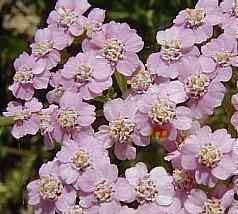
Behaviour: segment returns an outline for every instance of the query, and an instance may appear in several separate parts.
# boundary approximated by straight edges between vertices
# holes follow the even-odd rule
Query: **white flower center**
[[[174,185],[176,189],[182,191],[186,191],[192,188],[193,184],[194,184],[194,180],[192,174],[187,171],[180,169],[175,169],[173,172]]]
[[[42,41],[37,43],[36,42],[35,50],[34,48],[34,53],[40,56],[43,56],[49,53],[53,48],[53,42],[51,41]]]
[[[80,65],[77,67],[77,71],[74,77],[75,82],[80,83],[86,82],[90,80],[91,78],[92,70],[90,66],[86,65]]]
[[[51,127],[51,114],[50,114],[46,112],[42,112],[39,114],[40,124],[40,128],[42,132],[43,132]]]
[[[76,169],[81,170],[83,170],[87,168],[90,164],[90,156],[88,152],[82,149],[80,149],[74,156],[72,159],[73,161],[73,163],[76,168]]]
[[[216,167],[219,162],[221,161],[222,155],[216,146],[212,144],[207,144],[202,147],[198,154],[198,159],[199,163],[207,167],[212,168]]]
[[[178,61],[182,56],[181,46],[181,42],[178,40],[172,40],[170,41],[164,41],[164,44],[162,44],[161,51],[161,55],[162,59],[167,60],[165,61],[171,62]]]
[[[204,74],[196,74],[198,75],[194,75],[187,81],[186,86],[186,91],[189,96],[194,99],[198,99],[203,96],[207,92],[209,84],[210,84],[210,80],[208,76]]]
[[[224,67],[229,66],[230,64],[231,59],[232,57],[232,53],[228,52],[229,51],[225,51],[223,52],[219,52],[215,55],[214,60],[220,65]]]
[[[42,177],[40,181],[40,186],[39,190],[41,197],[45,200],[56,200],[61,194],[63,190],[63,186],[61,182],[57,179],[50,176],[44,176],[46,177]]]
[[[61,7],[57,9],[57,12],[60,18],[59,22],[60,22],[61,25],[68,27],[75,23],[77,20],[78,16],[74,11],[65,9],[66,8]]]
[[[32,83],[33,78],[34,76],[32,72],[32,69],[28,67],[23,67],[22,69],[16,72],[13,78],[14,80],[15,81],[23,84]]]
[[[28,111],[28,110],[24,110],[22,111],[16,112],[13,117],[14,121],[20,121],[27,120],[31,118],[31,112]]]
[[[135,75],[133,76],[129,82],[133,91],[139,93],[143,93],[147,91],[152,84],[152,79],[149,72],[145,71],[140,71]]]
[[[197,27],[203,24],[206,16],[206,13],[204,9],[187,9],[186,12],[187,18],[186,16],[188,26],[192,28],[195,27]]]
[[[175,106],[173,106],[167,103],[168,102],[161,101],[157,101],[152,107],[148,114],[150,118],[151,118],[153,122],[158,124],[161,125],[171,122],[176,116],[176,110]]]
[[[73,206],[75,207],[70,208],[70,210],[64,214],[84,214],[83,208],[82,208],[78,205]]]
[[[117,63],[119,60],[123,59],[124,55],[124,48],[125,50],[123,43],[117,39],[112,39],[114,38],[107,40],[104,45],[103,52],[104,55],[106,59],[113,63]]]
[[[135,188],[137,195],[137,199],[139,203],[152,202],[155,200],[158,195],[158,189],[152,180],[148,177],[144,177],[144,178],[140,180],[138,184]]]
[[[114,191],[113,190],[112,185],[105,180],[103,181],[97,185],[95,191],[94,189],[94,194],[96,198],[100,203],[107,202],[111,201],[111,197],[112,197]]]
[[[92,21],[85,26],[87,36],[90,38],[92,37],[93,33],[100,32],[102,29],[102,23],[96,21]]]
[[[109,125],[111,134],[115,140],[116,139],[119,142],[123,143],[124,142],[128,140],[131,134],[134,131],[135,125],[136,124],[129,119],[125,118],[126,119],[121,119],[110,122]]]
[[[204,205],[201,213],[199,214],[224,214],[225,212],[224,208],[221,205],[221,201],[217,199],[207,199],[207,200]]]
[[[78,126],[79,111],[71,109],[64,109],[60,112],[58,120],[59,124],[60,122],[61,127],[66,128],[71,128],[76,126],[77,124]]]

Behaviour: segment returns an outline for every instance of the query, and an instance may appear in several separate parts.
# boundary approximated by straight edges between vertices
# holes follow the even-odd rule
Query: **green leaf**
[[[13,118],[11,117],[6,117],[0,116],[0,127],[9,126],[11,126],[14,122]]]
[[[128,92],[127,83],[127,81],[124,75],[120,74],[119,72],[115,72],[114,74],[118,85],[120,90],[122,94],[122,96],[126,96]]]

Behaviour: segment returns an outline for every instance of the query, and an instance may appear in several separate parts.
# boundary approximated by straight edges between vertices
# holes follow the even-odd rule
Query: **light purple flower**
[[[102,144],[96,140],[93,136],[88,136],[78,139],[77,138],[77,142],[71,140],[66,142],[63,146],[61,150],[56,155],[57,159],[59,160],[61,164],[59,169],[60,171],[60,175],[63,181],[68,184],[72,184],[77,189],[79,189],[79,185],[78,180],[83,173],[89,169],[97,168],[98,163],[103,164],[109,164],[110,162],[107,152],[104,148]]]
[[[203,184],[212,187],[216,184],[218,179],[225,180],[232,176],[236,169],[236,165],[235,158],[232,152],[235,140],[229,135],[225,129],[219,129],[212,133],[210,127],[206,126],[201,128],[199,132],[195,135],[189,136],[185,141],[181,151],[182,154],[181,159],[181,164],[184,169],[191,170],[195,170],[195,176],[197,184]]]
[[[88,204],[97,205],[99,206],[99,214],[110,213],[104,210],[113,210],[113,207],[121,201],[128,203],[132,202],[134,199],[134,192],[132,188],[124,178],[118,177],[118,170],[116,165],[101,165],[99,163],[97,169],[90,169],[85,172],[79,179],[79,184],[82,191],[91,195],[91,197],[87,197]]]
[[[195,118],[200,119],[209,115],[212,115],[216,107],[221,106],[224,96],[226,90],[224,86],[220,81],[227,81],[230,77],[230,73],[226,71],[217,73],[214,69],[214,64],[211,59],[203,57],[199,58],[200,59],[194,58],[189,58],[183,62],[183,72],[180,72],[178,79],[184,83],[185,90],[189,99],[188,104]]]
[[[228,35],[238,40],[238,19],[236,18],[230,18],[230,19],[223,23],[222,26],[223,31],[224,29],[224,34]]]
[[[65,89],[71,89],[76,92],[80,96],[85,99],[90,99],[95,97],[101,95],[103,91],[111,87],[112,83],[111,75],[112,73],[111,68],[107,61],[101,58],[97,58],[94,54],[86,53],[80,53],[75,57],[70,58],[61,71],[60,69],[60,73],[62,77],[60,81]]]
[[[218,0],[199,0],[194,9],[186,9],[181,11],[174,21],[174,25],[182,27],[185,29],[189,28],[193,31],[195,39],[195,43],[201,43],[212,37],[213,33],[213,26],[216,25],[220,24],[223,20],[221,11],[218,5]]]
[[[98,207],[96,206],[88,208],[83,206],[84,205],[81,205],[80,201],[79,204],[76,204],[70,207],[68,207],[68,209],[63,213],[66,214],[98,214]]]
[[[50,150],[54,148],[55,144],[55,142],[53,138],[52,133],[54,129],[54,115],[57,111],[58,110],[58,106],[53,104],[47,108],[41,109],[41,110],[38,114],[38,118],[40,121],[40,132],[41,134],[44,138],[44,143],[46,147],[46,148]]]
[[[105,12],[107,11],[97,8],[93,8],[89,13],[87,18],[87,22],[85,27],[86,31],[86,36],[87,34],[88,38],[92,38],[96,33],[101,31],[102,29],[103,23],[105,19]]]
[[[138,110],[136,117],[136,122],[137,120],[138,127],[144,130],[150,130],[151,133],[157,128],[159,127],[169,131],[169,136],[167,137],[171,140],[176,140],[177,130],[186,130],[191,128],[192,122],[192,114],[190,109],[184,106],[177,106],[177,104],[183,103],[186,99],[186,95],[183,84],[178,81],[171,81],[173,82],[161,83],[160,85],[152,87],[147,94],[143,95],[139,103]]]
[[[54,129],[52,134],[55,139],[59,142],[64,142],[70,139],[74,139],[78,137],[81,132],[88,132],[90,129],[91,124],[94,122],[95,118],[95,107],[84,102],[82,102],[82,99],[76,94],[70,92],[66,92],[60,101],[60,107],[56,113],[54,115]]]
[[[86,17],[81,16],[89,9],[91,5],[89,4],[87,0],[58,0],[55,7],[55,10],[52,11],[49,16],[47,22],[50,26],[53,25],[54,27],[58,27],[69,33],[74,36],[79,36],[83,34],[84,33],[84,29],[86,22]]]
[[[109,126],[104,125],[99,127],[99,131],[97,134],[97,138],[103,142],[106,148],[110,148],[114,145],[114,152],[117,158],[121,160],[129,159],[130,160],[136,158],[136,148],[132,146],[134,144],[138,146],[147,146],[150,142],[149,138],[151,131],[146,128],[142,127],[138,127],[136,123],[136,116],[135,114],[137,109],[136,106],[136,102],[132,99],[123,100],[119,98],[108,102],[104,106],[104,115],[108,122],[109,120]]]
[[[14,82],[9,88],[12,92],[15,97],[20,99],[29,100],[33,97],[34,93],[34,89],[44,89],[48,87],[49,77],[50,79],[50,73],[46,68],[46,64],[41,60],[40,60],[36,62],[34,58],[26,53],[25,52],[22,54],[15,60],[14,65],[16,72],[13,78]]]
[[[218,38],[213,40],[204,46],[202,48],[202,54],[207,57],[209,57],[214,60],[217,66],[216,71],[219,75],[219,73],[223,74],[223,76],[227,76],[227,80],[231,79],[232,74],[232,70],[231,66],[233,66],[238,67],[238,58],[237,43],[236,39],[228,35],[224,34],[223,34],[218,37]]]
[[[147,67],[151,74],[157,75],[158,77],[171,78],[173,79],[177,77],[179,72],[179,66],[187,56],[196,56],[200,55],[199,50],[194,45],[195,40],[194,39],[193,33],[191,29],[183,29],[176,27],[171,28],[164,31],[159,31],[156,38],[158,43],[161,47],[160,52],[151,54],[147,61]]]
[[[34,41],[35,41],[31,46],[33,55],[37,60],[42,59],[46,64],[48,69],[50,69],[54,67],[59,63],[61,58],[59,50],[60,51],[71,44],[72,40],[69,35],[65,34],[63,31],[56,28],[51,27],[47,27],[49,28],[40,29],[36,32]]]
[[[39,113],[43,107],[42,103],[41,103],[35,98],[31,99],[33,100],[28,101],[27,100],[23,106],[21,103],[15,102],[13,101],[9,103],[7,108],[7,112],[3,112],[3,115],[7,117],[12,117],[14,121],[14,124],[11,132],[14,137],[18,139],[29,134],[31,135],[35,135],[38,131],[40,127],[40,121],[38,117],[37,113]]]
[[[135,165],[135,167],[130,168],[125,171],[125,176],[128,181],[134,188],[136,199],[138,203],[142,205],[149,204],[155,204],[158,211],[161,210],[168,210],[172,212],[174,206],[177,202],[175,199],[175,194],[174,187],[172,183],[173,181],[172,177],[168,174],[164,168],[160,167],[154,167],[149,173],[145,164],[141,162]]]
[[[206,195],[206,193],[201,190],[197,189],[193,189],[187,199],[184,205],[186,210],[189,214],[211,213],[221,214],[226,213],[227,209],[231,206],[233,199],[234,194],[233,190],[227,191],[221,198],[217,198],[213,197],[211,198]]]
[[[53,89],[48,92],[46,96],[47,100],[50,104],[59,104],[61,98],[64,94],[66,90],[63,86],[63,81],[62,77],[60,73],[60,70],[56,71],[58,72],[50,73],[52,74],[50,80],[50,85]]]
[[[82,43],[82,47],[85,52],[89,51],[93,51],[98,55],[108,60],[108,62],[113,66],[111,67],[126,76],[131,76],[136,69],[139,65],[139,59],[137,53],[142,49],[144,44],[141,37],[140,38],[135,30],[130,28],[128,24],[124,23],[119,23],[111,22],[102,26],[102,31],[94,35],[91,40],[86,40]]]
[[[133,95],[146,93],[152,85],[154,77],[153,79],[153,77],[148,70],[146,70],[144,65],[141,61],[140,65],[134,73],[127,81],[131,88],[131,94]]]
[[[58,175],[58,163],[55,161],[51,161],[43,164],[39,171],[40,178],[31,182],[27,185],[28,197],[28,204],[34,207],[36,213],[42,213],[53,214],[57,211],[62,213],[75,203],[76,197],[76,191],[70,186],[63,183],[60,179]]]
[[[220,6],[222,10],[225,15],[224,21],[227,21],[228,18],[238,18],[238,2],[235,0],[223,0],[220,5]]]

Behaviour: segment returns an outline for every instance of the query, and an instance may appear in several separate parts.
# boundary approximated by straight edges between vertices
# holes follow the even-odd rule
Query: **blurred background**
[[[13,61],[18,55],[24,51],[29,51],[29,44],[32,42],[34,34],[37,28],[46,26],[46,20],[49,13],[54,7],[56,0],[0,0],[0,112],[4,111],[8,102],[14,99],[8,90],[8,86],[12,83],[12,77],[14,73],[13,66]],[[0,213],[5,214],[24,214],[32,213],[31,209],[27,208],[25,187],[28,181],[37,177],[38,170],[42,163],[52,158],[56,151],[47,152],[44,148],[39,135],[32,138],[27,137],[18,141],[11,137],[9,127],[0,127]],[[156,32],[171,25],[172,20],[181,9],[194,6],[196,0],[88,0],[95,7],[99,7],[107,10],[107,20],[112,20],[123,22],[128,22],[133,28],[137,29],[139,33],[143,38],[145,42],[145,48],[141,56],[144,61],[150,52],[157,50],[155,39]],[[225,127],[229,129],[232,134],[234,131],[227,122],[232,111],[230,103],[230,98],[236,88],[235,86],[236,82],[231,82],[226,85],[231,88],[224,101],[226,105],[218,109],[214,115],[208,122],[213,124],[213,128],[220,128]],[[151,165],[158,164],[161,160],[161,156],[154,154],[153,144],[152,146],[139,153],[138,159],[146,159]],[[149,157],[144,156],[145,153],[149,154]],[[127,165],[120,165],[123,169]]]

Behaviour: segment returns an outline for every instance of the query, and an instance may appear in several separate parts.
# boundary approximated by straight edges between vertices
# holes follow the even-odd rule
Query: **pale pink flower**
[[[31,182],[27,185],[28,197],[28,204],[34,207],[36,213],[46,213],[48,214],[63,213],[71,206],[75,203],[76,197],[76,191],[70,186],[63,183],[60,179],[58,173],[58,164],[56,161],[52,161],[46,163],[42,165],[39,171],[40,178]]]
[[[53,25],[54,27],[58,27],[66,32],[70,33],[73,36],[79,36],[83,34],[84,33],[84,29],[86,22],[86,17],[81,16],[89,9],[91,5],[89,4],[87,0],[58,0],[56,4],[55,9],[49,15],[47,22],[50,26]]]
[[[218,5],[218,0],[199,0],[196,5],[194,9],[186,9],[179,12],[179,14],[174,21],[174,24],[185,29],[187,29],[187,28],[192,30],[195,38],[195,43],[201,43],[212,37],[213,33],[213,26],[216,25],[220,24],[223,20],[222,14],[221,10]]]
[[[114,152],[117,158],[121,160],[129,159],[130,160],[136,158],[136,148],[132,146],[134,144],[138,146],[147,146],[150,142],[149,136],[152,132],[145,127],[138,127],[136,121],[136,101],[128,99],[129,100],[123,100],[119,98],[108,102],[104,106],[104,115],[109,122],[108,126],[104,125],[100,126],[97,134],[97,138],[103,142],[106,148],[111,148],[114,144]]]
[[[7,117],[12,117],[14,121],[14,124],[11,132],[14,137],[18,139],[29,134],[31,135],[35,135],[38,131],[40,128],[40,120],[37,114],[40,112],[43,107],[42,103],[40,102],[35,98],[31,99],[33,100],[27,101],[26,101],[23,106],[21,103],[15,102],[13,101],[8,104],[7,111],[2,114]]]
[[[112,81],[111,77],[112,73],[111,68],[107,61],[101,58],[97,58],[94,54],[86,53],[80,53],[75,57],[71,57],[65,65],[63,69],[59,71],[61,75],[61,77],[59,80],[64,89],[69,89],[73,91],[83,98],[88,100],[100,95],[102,95],[102,92],[112,86]]]
[[[189,214],[211,213],[221,214],[226,213],[227,209],[231,206],[233,200],[234,192],[231,190],[226,192],[221,198],[217,198],[213,197],[211,198],[206,195],[206,193],[201,190],[197,189],[193,189],[187,199],[184,205],[186,210]]]
[[[139,65],[139,59],[137,53],[142,49],[144,44],[141,37],[140,38],[135,30],[130,28],[128,24],[124,23],[119,23],[111,22],[102,26],[102,30],[94,35],[91,39],[87,39],[82,43],[82,47],[85,52],[89,51],[93,51],[95,53],[99,56],[106,59],[111,65],[113,70],[117,69],[116,70],[126,76],[131,76],[136,69]]]
[[[229,135],[225,129],[220,129],[213,132],[211,131],[210,127],[206,126],[201,128],[199,132],[195,135],[189,136],[185,141],[183,146],[181,150],[182,155],[181,158],[181,164],[184,169],[191,170],[195,170],[195,176],[197,184],[203,184],[212,187],[217,183],[218,179],[225,180],[231,177],[237,168],[235,160],[235,157],[232,153],[235,140]]]
[[[25,52],[22,54],[15,60],[14,65],[16,72],[13,78],[14,82],[9,88],[12,92],[15,97],[20,99],[29,100],[33,97],[35,88],[36,89],[47,89],[50,76],[50,72],[46,69],[46,64],[41,60],[40,60],[36,62],[34,58],[26,53]]]
[[[177,27],[173,27],[163,31],[159,31],[156,38],[158,43],[161,47],[160,52],[151,54],[147,61],[147,67],[151,74],[156,75],[159,77],[170,78],[174,79],[178,76],[179,72],[179,66],[187,56],[196,56],[200,55],[198,48],[194,46],[195,39],[194,38],[193,33],[191,29],[182,29]]]
[[[32,52],[33,56],[38,60],[40,60],[40,59],[46,64],[48,69],[50,69],[56,66],[60,61],[61,60],[60,51],[71,44],[72,43],[72,39],[66,34],[61,30],[51,27],[47,27],[49,28],[40,29],[36,31],[34,42],[35,43],[31,44]]]

